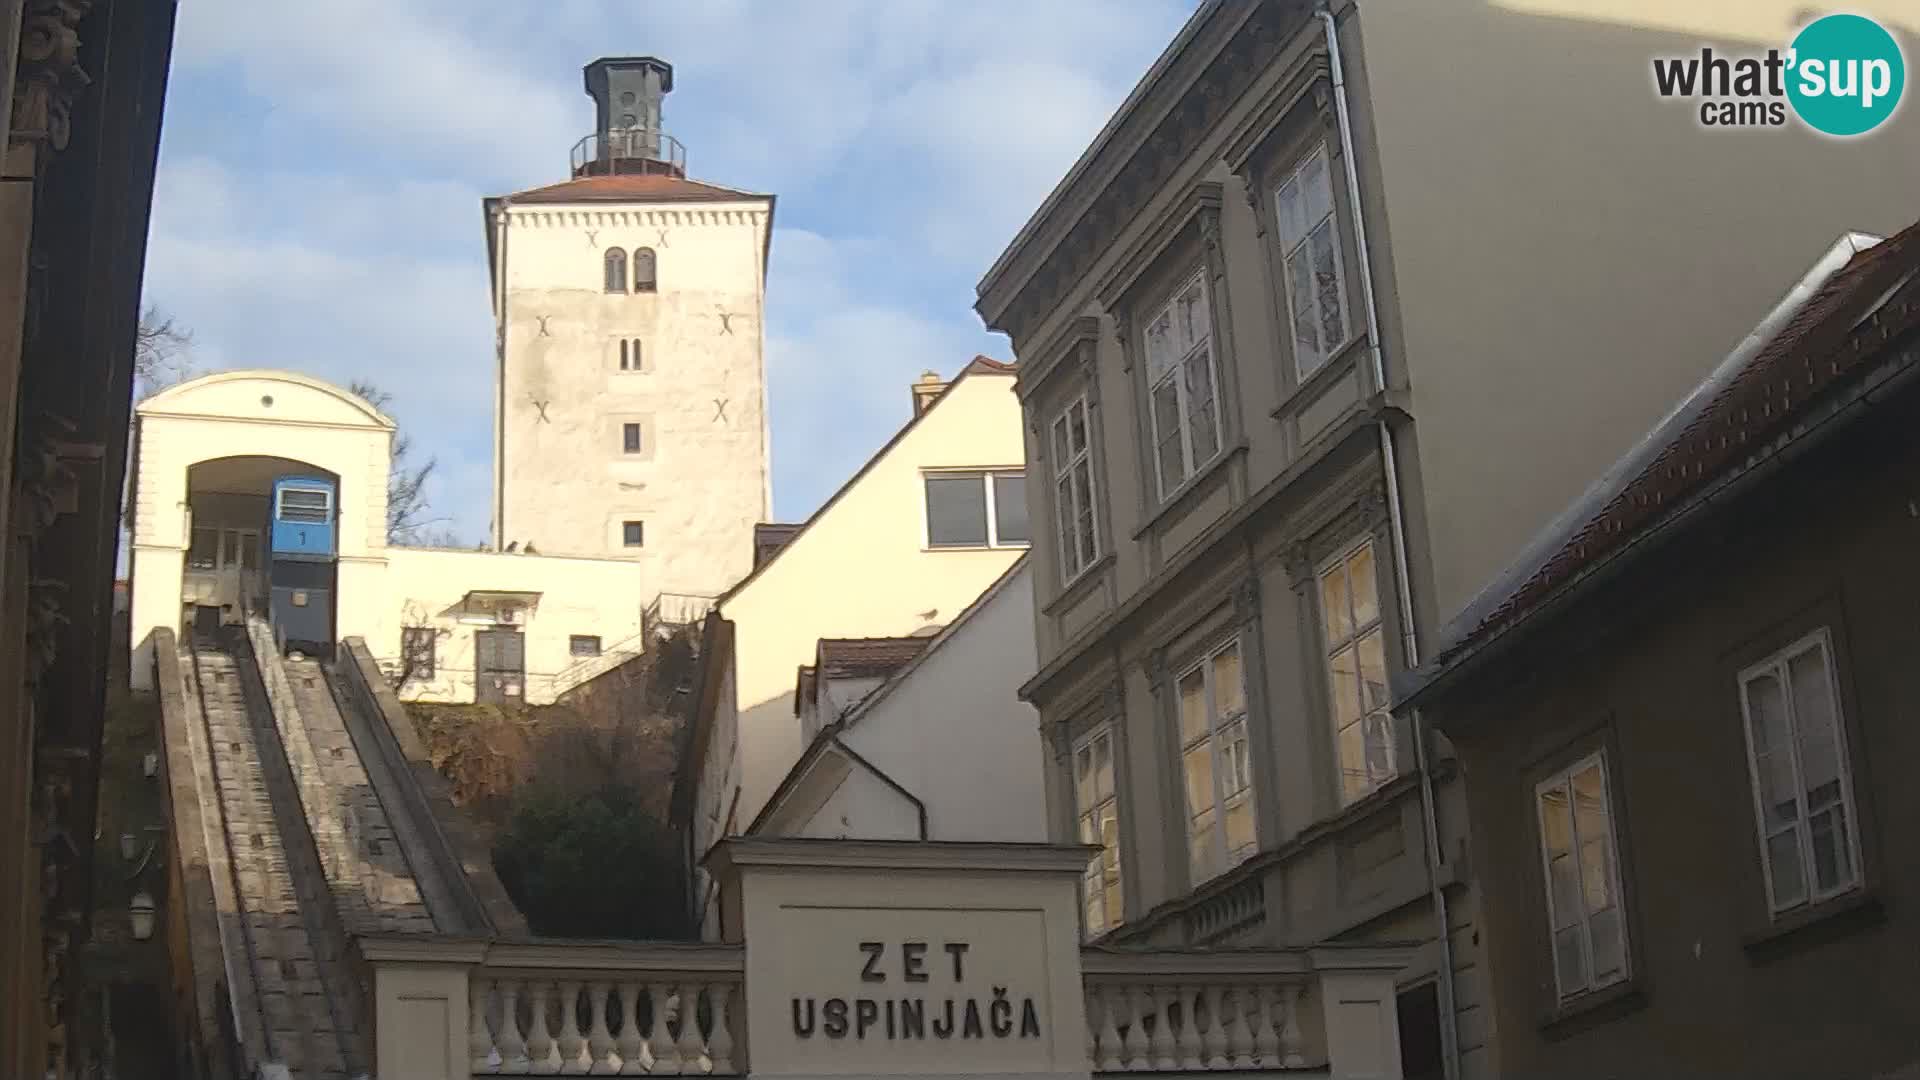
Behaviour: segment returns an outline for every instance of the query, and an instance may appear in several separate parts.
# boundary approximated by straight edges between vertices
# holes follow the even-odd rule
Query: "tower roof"
[[[592,175],[530,189],[507,196],[506,200],[516,205],[588,202],[668,202],[729,201],[770,198],[763,194],[696,181],[665,173],[623,173],[611,175]]]

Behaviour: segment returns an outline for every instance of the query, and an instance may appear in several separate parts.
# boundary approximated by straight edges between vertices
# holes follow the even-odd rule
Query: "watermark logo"
[[[1698,56],[1655,58],[1652,63],[1655,88],[1660,97],[1698,100],[1698,122],[1708,128],[1760,128],[1785,126],[1790,113],[1810,128],[1833,137],[1861,136],[1882,126],[1898,109],[1906,87],[1906,64],[1896,39],[1880,24],[1859,15],[1837,14],[1820,18],[1802,28],[1788,47],[1751,55],[1725,55],[1704,47]]]

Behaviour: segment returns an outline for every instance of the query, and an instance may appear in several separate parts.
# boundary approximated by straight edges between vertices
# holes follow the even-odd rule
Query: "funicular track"
[[[332,894],[251,646],[243,632],[223,630],[192,635],[181,650],[188,703],[201,744],[196,764],[203,805],[218,812],[209,822],[209,844],[224,860],[224,880],[215,883],[231,934],[223,933],[231,980],[252,993],[235,992],[236,1022],[258,1034],[243,1039],[262,1064],[283,1064],[291,1077],[338,1080],[367,1075],[369,1068],[360,985],[350,968],[346,932]]]

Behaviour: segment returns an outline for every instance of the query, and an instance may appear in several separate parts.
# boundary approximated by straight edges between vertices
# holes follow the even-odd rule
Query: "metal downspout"
[[[1418,710],[1413,711],[1411,724],[1421,796],[1425,854],[1431,902],[1437,927],[1442,969],[1437,982],[1441,1021],[1443,1065],[1447,1080],[1460,1080],[1460,1069],[1453,954],[1447,903],[1439,875],[1441,865],[1436,802],[1429,759],[1426,726]],[[1367,322],[1368,348],[1376,394],[1387,390],[1375,292],[1336,18],[1323,1],[1316,13],[1323,26],[1360,274],[1366,284],[1364,309]],[[1419,659],[1394,435],[1384,417],[1377,426],[1385,480],[1403,653],[1408,670],[1418,666]]]
[[[508,315],[506,301],[507,220],[511,207],[510,199],[502,198],[496,205],[492,225],[495,231],[495,262],[492,287],[496,318],[496,383],[494,403],[493,480],[492,547],[495,551],[505,550],[504,468],[505,378]]]

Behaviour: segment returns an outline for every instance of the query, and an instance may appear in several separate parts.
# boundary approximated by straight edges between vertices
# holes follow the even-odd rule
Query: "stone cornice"
[[[1117,260],[1112,270],[1095,285],[1094,294],[1099,303],[1111,309],[1121,306],[1120,299],[1153,267],[1163,252],[1190,227],[1197,225],[1203,242],[1210,248],[1218,244],[1219,215],[1223,200],[1223,187],[1218,181],[1202,181],[1193,185],[1160,215],[1151,228],[1138,237]]]
[[[903,841],[735,838],[719,842],[704,859],[713,873],[720,874],[745,867],[774,867],[832,870],[951,871],[1080,874],[1099,849],[1090,845],[1064,845],[1025,843],[947,842],[936,843]]]
[[[27,0],[22,16],[11,120],[11,142],[43,142],[55,150],[65,150],[71,133],[71,111],[74,96],[93,82],[79,64],[80,40],[77,27],[93,7],[93,0]]]
[[[1063,329],[1021,359],[1014,391],[1026,401],[1058,372],[1078,369],[1084,374],[1090,370],[1095,358],[1101,322],[1097,316],[1083,315],[1066,324]]]
[[[1305,13],[1302,5],[1266,0],[1260,3],[1225,3],[1213,8],[1221,23],[1196,36],[1190,46],[1194,63],[1205,67],[1182,82],[1177,62],[1162,78],[1173,101],[1166,104],[1150,131],[1138,133],[1130,149],[1115,149],[1105,160],[1071,181],[1070,194],[1053,210],[1042,214],[983,283],[977,307],[990,328],[1008,333],[1017,344],[1108,249],[1114,235],[1160,190],[1232,104],[1265,72],[1287,43],[1289,27]],[[1143,99],[1123,124],[1146,121],[1150,107]]]
[[[698,226],[763,225],[771,218],[768,208],[750,208],[646,209],[581,206],[577,207],[542,205],[537,207],[511,207],[505,211],[507,225],[514,228],[530,228],[590,226]]]

